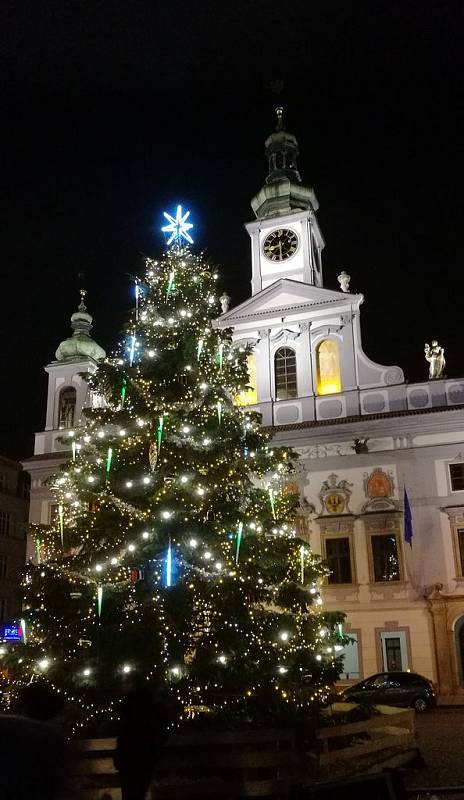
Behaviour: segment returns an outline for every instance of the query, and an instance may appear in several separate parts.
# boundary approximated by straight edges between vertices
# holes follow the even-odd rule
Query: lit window
[[[258,402],[257,395],[257,374],[256,359],[254,354],[249,354],[247,358],[248,380],[248,388],[242,391],[236,396],[235,401],[237,405],[242,406],[254,405]]]
[[[277,350],[274,357],[275,375],[275,392],[277,400],[283,400],[297,397],[297,385],[296,356],[295,351],[286,347],[282,347]]]
[[[65,387],[60,393],[59,402],[58,425],[59,429],[67,429],[72,428],[74,424],[74,420],[76,401],[76,390],[72,387]]]
[[[347,634],[351,641],[345,645],[338,655],[343,657],[343,666],[340,678],[346,680],[359,679],[360,675],[359,666],[359,657],[358,634],[350,631]]]
[[[339,350],[337,342],[332,339],[327,339],[320,343],[317,348],[316,353],[317,383],[317,394],[324,395],[341,392],[341,382],[340,367]]]
[[[455,464],[449,464],[449,470],[451,483],[451,487],[452,491],[464,491],[464,463],[459,463]]]
[[[395,534],[381,534],[379,535],[373,535],[371,539],[373,562],[374,582],[379,582],[400,581],[400,569],[397,542],[397,538]]]

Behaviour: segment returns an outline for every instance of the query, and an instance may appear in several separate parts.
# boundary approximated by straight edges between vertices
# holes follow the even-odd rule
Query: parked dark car
[[[343,699],[349,702],[356,702],[370,704],[382,704],[403,707],[412,707],[421,712],[436,705],[436,697],[433,684],[427,679],[417,674],[409,672],[387,672],[374,675],[346,689],[342,693]]]

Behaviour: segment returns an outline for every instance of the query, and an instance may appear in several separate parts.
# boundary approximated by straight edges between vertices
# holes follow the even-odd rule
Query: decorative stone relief
[[[452,524],[457,524],[464,523],[464,506],[448,506],[446,507],[442,507],[440,510],[446,513],[449,519]]]
[[[286,342],[289,340],[294,340],[299,337],[300,333],[298,331],[294,331],[287,329],[283,329],[276,334],[271,336],[271,341],[276,342],[281,341]]]
[[[398,531],[400,511],[392,511],[384,513],[373,514],[364,518],[364,523],[366,531],[370,532],[387,531]]]
[[[338,480],[339,475],[332,473],[322,484],[318,496],[321,503],[321,514],[341,514],[347,512],[352,513],[349,507],[349,502],[352,492],[350,488],[353,484],[344,479]]]
[[[343,443],[318,444],[311,446],[295,448],[299,454],[301,459],[315,459],[335,456],[352,455],[351,447],[350,443],[347,442]]]
[[[337,533],[344,534],[353,532],[354,528],[355,516],[347,514],[342,517],[332,518],[332,519],[328,516],[318,517],[316,521],[320,529],[321,533]]]
[[[402,370],[398,367],[391,367],[385,372],[383,377],[386,384],[389,385],[393,385],[397,384],[404,383],[404,374]]]
[[[371,473],[365,473],[363,482],[365,494],[368,499],[362,508],[362,513],[368,512],[390,510],[398,510],[398,501],[393,497],[394,489],[394,482],[393,475],[384,471],[380,468],[374,468]]]

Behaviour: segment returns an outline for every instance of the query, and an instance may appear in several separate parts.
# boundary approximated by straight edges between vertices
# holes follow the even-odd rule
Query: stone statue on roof
[[[426,361],[429,363],[429,380],[443,378],[443,371],[446,364],[443,347],[439,346],[437,340],[432,340],[431,347],[427,342],[425,345],[424,352]]]

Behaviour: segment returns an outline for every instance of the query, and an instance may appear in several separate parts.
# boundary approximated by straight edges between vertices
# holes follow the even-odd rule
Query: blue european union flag
[[[413,530],[412,523],[412,514],[410,505],[407,493],[406,488],[404,488],[404,538],[407,543],[412,547]]]

